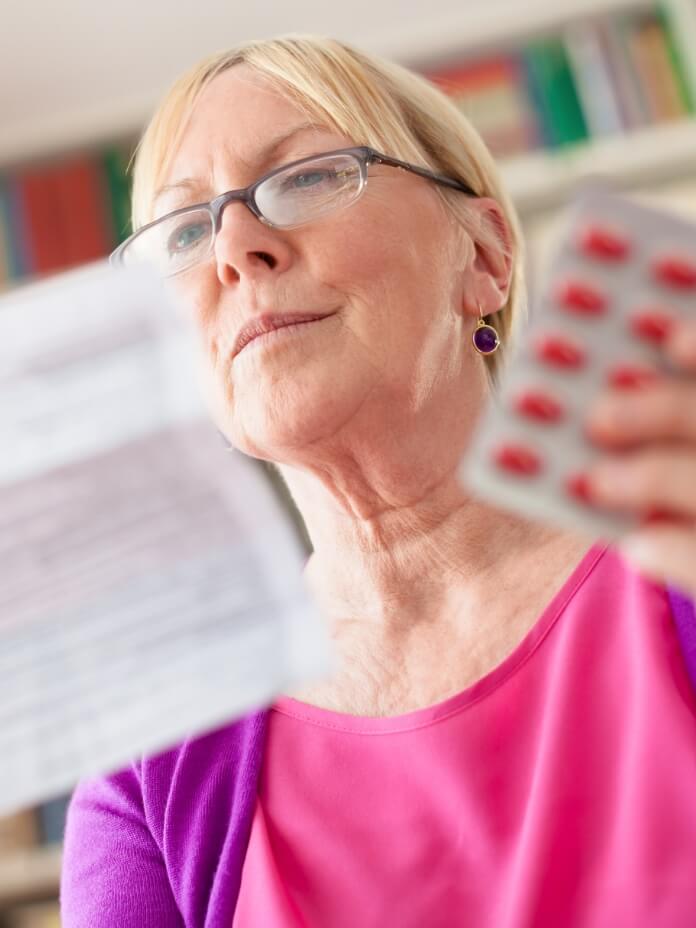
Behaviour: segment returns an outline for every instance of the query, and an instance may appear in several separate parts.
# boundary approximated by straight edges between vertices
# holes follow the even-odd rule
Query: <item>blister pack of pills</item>
[[[643,205],[603,187],[591,186],[579,191],[571,201],[556,253],[501,376],[498,392],[488,399],[459,470],[463,485],[473,494],[494,505],[529,517],[612,541],[644,521],[645,515],[613,511],[594,505],[585,474],[604,452],[585,435],[585,420],[598,397],[610,386],[634,388],[672,369],[660,346],[676,319],[696,315],[696,226],[681,218]]]

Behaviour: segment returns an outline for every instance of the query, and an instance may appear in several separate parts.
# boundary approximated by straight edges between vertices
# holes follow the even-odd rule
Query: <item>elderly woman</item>
[[[610,464],[620,441],[633,441],[618,490],[595,480],[597,503],[617,507],[673,506],[685,519],[643,529],[649,552],[644,571],[606,544],[512,516],[471,497],[457,479],[458,466],[523,312],[523,262],[518,224],[489,154],[466,120],[441,93],[419,76],[328,39],[292,37],[250,44],[206,60],[173,86],[141,140],[134,174],[134,234],[119,253],[156,261],[188,298],[217,389],[218,425],[236,448],[278,466],[306,523],[313,549],[305,573],[340,656],[340,671],[322,684],[282,695],[272,706],[103,778],[82,781],[74,795],[67,822],[62,897],[64,928],[296,928],[480,926],[510,928],[692,925],[696,903],[696,705],[672,615],[666,579],[696,590],[696,408],[694,332],[684,325],[665,347],[685,372],[645,390],[629,436],[596,427],[595,439]]]

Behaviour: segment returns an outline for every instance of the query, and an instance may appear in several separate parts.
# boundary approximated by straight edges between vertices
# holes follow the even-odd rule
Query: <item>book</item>
[[[429,75],[453,100],[469,119],[480,134],[492,153],[496,155],[509,155],[530,150],[539,146],[543,141],[536,112],[528,93],[524,71],[517,55],[505,54],[472,61]]]
[[[111,226],[111,240],[114,248],[129,236],[132,230],[131,217],[131,186],[127,174],[127,168],[129,161],[129,151],[122,146],[112,146],[103,153],[103,163],[108,185]]]
[[[651,12],[633,16],[627,26],[627,43],[653,123],[668,121],[686,115],[688,111],[684,103],[674,72],[663,29],[656,17]]]
[[[529,44],[522,50],[529,82],[540,106],[547,137],[554,148],[573,145],[588,139],[589,133],[563,43],[558,36],[539,39]]]
[[[58,191],[58,168],[54,166],[23,169],[15,178],[17,189],[17,202],[13,215],[13,224],[18,218],[18,212],[22,214],[22,221],[18,223],[22,236],[26,260],[25,271],[32,274],[41,275],[63,269],[67,262],[67,255],[62,212]]]
[[[109,204],[109,190],[101,159],[87,154],[70,158],[56,168],[57,203],[61,218],[61,226],[64,239],[64,261],[62,268],[69,268],[102,258],[111,250],[112,234]]]
[[[0,290],[4,289],[10,281],[12,274],[10,266],[9,243],[9,232],[4,201],[5,192],[1,178],[0,181]]]
[[[597,26],[600,37],[606,52],[606,59],[621,112],[624,126],[628,129],[636,129],[649,125],[652,121],[650,110],[641,87],[641,79],[627,45],[626,28],[627,16],[619,14],[603,20]]]
[[[687,70],[683,58],[683,45],[678,42],[672,17],[668,8],[662,4],[658,4],[655,10],[655,16],[662,28],[668,53],[672,67],[673,75],[686,112],[693,115],[696,111],[696,89],[691,86],[687,76]]]
[[[562,34],[570,66],[590,135],[599,138],[616,134],[624,130],[624,122],[612,74],[607,57],[607,51],[597,24],[591,21],[581,21],[566,27]]]
[[[10,175],[0,183],[0,215],[5,231],[6,257],[10,280],[20,278],[30,272],[30,262],[27,244],[27,234],[21,201],[19,187],[14,177]]]

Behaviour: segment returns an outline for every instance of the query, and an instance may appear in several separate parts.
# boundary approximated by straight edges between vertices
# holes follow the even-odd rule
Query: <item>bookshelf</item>
[[[521,214],[533,255],[541,263],[553,239],[556,210],[580,179],[595,176],[606,177],[619,187],[653,194],[664,206],[682,205],[696,217],[696,117],[692,116],[556,149],[539,149],[499,159],[503,179]],[[544,0],[528,0],[524,3],[510,2],[502,26],[499,6],[478,3],[454,21],[396,21],[387,34],[372,31],[354,43],[423,70],[471,56],[482,56],[540,36],[553,35],[571,23],[611,14],[626,14],[654,8],[653,0],[565,0],[561,3]],[[50,122],[37,125],[29,123],[0,135],[0,176],[27,165],[46,163],[75,151],[97,155],[109,146],[131,147],[165,88],[96,108],[56,114]],[[58,897],[61,845],[54,843],[0,853],[0,916],[15,905]],[[696,0],[664,0],[663,5],[672,18],[688,83],[696,96],[696,56],[691,53],[696,41]],[[0,282],[0,290],[24,285],[42,277],[31,273]]]
[[[451,21],[399,22],[388,35],[372,35],[361,44],[393,57],[432,77],[452,65],[516,53],[524,47],[556,38],[572,51],[569,31],[585,24],[601,30],[601,22],[648,15],[659,9],[668,23],[674,70],[679,72],[681,84],[691,98],[678,118],[672,113],[643,113],[642,125],[634,124],[637,117],[623,112],[625,124],[612,134],[597,133],[588,116],[585,136],[571,144],[542,138],[519,153],[495,153],[504,179],[525,223],[558,207],[580,179],[600,175],[618,187],[636,189],[693,176],[696,159],[696,57],[691,53],[696,37],[696,0],[570,0],[558,5],[546,0],[527,0],[523,8],[514,2],[508,5],[502,30],[499,4],[480,4]],[[141,129],[160,96],[151,91],[94,109],[57,113],[46,123],[11,128],[0,136],[0,291],[40,278],[48,273],[101,257],[122,240],[127,222],[127,185],[117,173],[125,169],[125,150],[132,150]],[[62,265],[54,245],[42,243],[43,259],[20,259],[3,247],[3,177],[26,182],[22,171],[38,173],[31,181],[33,193],[22,189],[21,196],[37,210],[42,172],[60,161],[82,153],[85,162],[100,160],[109,149],[108,183],[119,200],[106,239],[116,234],[108,244],[97,232],[98,217],[92,217],[92,232],[82,235],[76,258]],[[99,182],[89,175],[89,163],[74,167],[73,179],[60,182],[89,199],[88,187]],[[548,131],[552,114],[535,114],[538,132]],[[575,84],[581,83],[582,62],[573,61]],[[587,86],[577,102],[587,115]],[[614,48],[604,52],[617,52],[616,42],[628,42],[625,37],[614,38]],[[6,205],[4,211],[12,223],[16,214]],[[65,191],[57,196],[65,203],[73,196]],[[478,111],[490,109],[485,98]],[[635,60],[621,66],[636,69]],[[509,112],[501,109],[503,125]],[[645,72],[634,79],[645,83]],[[527,72],[522,80],[534,83]],[[643,70],[650,69],[650,61],[644,61]],[[117,196],[112,188],[121,183]],[[60,239],[48,236],[49,243]]]

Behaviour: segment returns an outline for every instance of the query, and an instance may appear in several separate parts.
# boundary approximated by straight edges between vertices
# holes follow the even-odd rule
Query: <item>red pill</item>
[[[508,443],[499,447],[494,453],[495,464],[501,469],[524,476],[535,476],[542,470],[542,459],[525,445]]]
[[[610,386],[625,389],[636,389],[653,383],[658,379],[659,375],[657,371],[653,368],[640,366],[635,364],[626,364],[617,366],[610,370],[607,376],[607,380]]]
[[[608,306],[608,301],[606,297],[599,289],[581,281],[573,280],[561,282],[556,292],[556,300],[563,309],[579,315],[596,317],[606,313]]]
[[[632,333],[639,338],[657,344],[664,342],[672,329],[674,321],[670,314],[658,309],[640,311],[632,315],[630,325]]]
[[[595,225],[586,227],[581,233],[578,242],[579,250],[587,255],[601,260],[620,261],[627,259],[631,251],[630,241],[624,236],[604,226]]]
[[[556,335],[547,335],[540,338],[536,345],[537,358],[542,361],[556,367],[575,369],[585,366],[586,354],[580,346],[564,337]]]
[[[555,423],[563,419],[565,410],[562,405],[546,393],[539,390],[527,390],[517,396],[513,402],[514,410],[521,415],[534,420],[545,423]]]
[[[694,519],[689,515],[666,507],[654,506],[645,511],[642,518],[642,524],[664,523],[681,524],[690,526]]]
[[[658,258],[653,264],[653,274],[663,284],[680,289],[696,289],[696,262],[680,256]]]
[[[565,488],[567,493],[578,501],[592,505],[595,501],[592,492],[589,478],[583,473],[571,475],[565,479]]]

